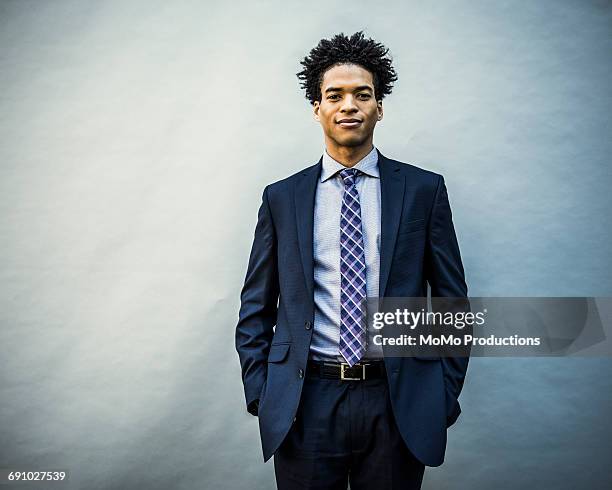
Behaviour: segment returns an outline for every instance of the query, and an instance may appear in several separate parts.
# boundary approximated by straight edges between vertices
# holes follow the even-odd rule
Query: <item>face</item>
[[[374,92],[373,76],[369,71],[360,66],[352,64],[335,65],[325,72],[321,86],[322,101],[315,101],[314,106],[315,119],[320,122],[328,145],[353,148],[372,144],[373,134],[376,123],[382,119],[383,114],[382,101],[377,101]]]

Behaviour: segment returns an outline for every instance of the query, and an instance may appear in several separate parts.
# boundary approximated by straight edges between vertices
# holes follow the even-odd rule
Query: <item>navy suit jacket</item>
[[[273,455],[292,426],[300,401],[314,321],[313,230],[315,193],[322,166],[320,162],[264,189],[243,289],[236,333],[236,348],[239,355],[248,411],[258,414],[264,461]],[[381,235],[379,293],[381,297],[425,297],[429,283],[432,297],[467,297],[467,288],[444,180],[441,175],[386,158],[379,152],[381,196]],[[454,423],[461,411],[458,401],[468,364],[468,358],[412,357],[384,358],[393,411],[399,431],[411,452],[427,466],[439,466],[444,460],[447,427]],[[254,404],[259,399],[258,413]]]

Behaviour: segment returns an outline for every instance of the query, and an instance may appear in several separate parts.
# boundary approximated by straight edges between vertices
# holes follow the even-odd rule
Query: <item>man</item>
[[[384,357],[380,346],[372,341],[373,335],[359,320],[363,314],[362,300],[367,297],[425,297],[429,283],[432,296],[467,297],[467,288],[444,181],[440,175],[386,158],[373,145],[373,129],[383,116],[383,101],[397,79],[386,48],[359,32],[349,37],[342,34],[321,41],[302,62],[304,69],[298,76],[324,133],[325,151],[318,163],[265,188],[242,294],[236,336],[248,411],[259,418],[264,461],[273,456],[278,489],[346,489],[349,481],[352,490],[414,488],[421,487],[424,467],[443,464],[447,427],[454,423],[460,412],[458,399],[467,368],[468,358],[412,357]]]

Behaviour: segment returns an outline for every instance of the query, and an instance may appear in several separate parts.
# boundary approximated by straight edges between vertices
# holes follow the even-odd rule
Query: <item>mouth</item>
[[[359,127],[362,123],[362,121],[358,119],[352,118],[345,118],[338,121],[336,122],[341,126],[339,127],[348,128],[354,128]]]

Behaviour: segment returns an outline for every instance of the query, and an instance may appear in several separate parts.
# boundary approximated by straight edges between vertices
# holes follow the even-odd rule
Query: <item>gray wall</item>
[[[322,135],[297,84],[298,61],[322,37],[362,29],[390,47],[401,80],[385,103],[385,119],[377,129],[375,144],[388,156],[440,172],[446,179],[472,296],[612,296],[611,219],[612,4],[608,1],[564,1],[324,2],[82,1],[2,0],[0,6],[0,468],[63,468],[72,471],[70,488],[178,488],[274,488],[272,463],[263,466],[256,419],[246,413],[233,337],[242,282],[263,186],[315,162],[323,151]],[[450,431],[446,464],[427,471],[423,489],[610,488],[612,363],[610,359],[474,359],[462,398],[464,414]]]

